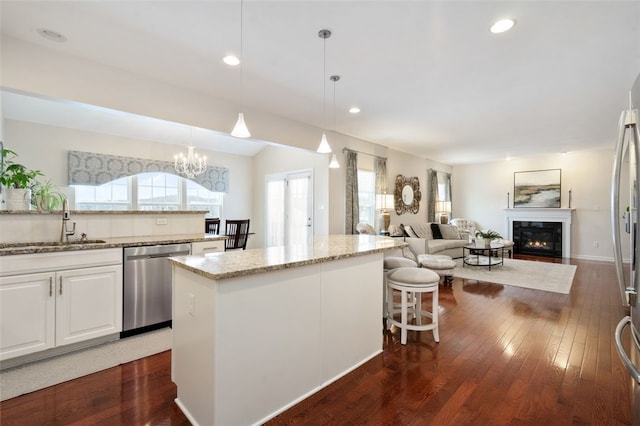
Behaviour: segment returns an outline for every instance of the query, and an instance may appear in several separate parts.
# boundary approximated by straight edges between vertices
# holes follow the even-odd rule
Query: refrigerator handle
[[[637,230],[636,228],[640,222],[640,208],[637,204],[640,200],[640,185],[638,182],[638,169],[640,166],[640,133],[637,122],[638,112],[637,108],[627,111],[626,124],[626,128],[631,129],[630,142],[634,147],[635,157],[635,174],[633,177],[634,186],[633,190],[634,192],[633,196],[635,200],[634,206],[635,219],[631,225],[633,252],[631,281],[631,287],[628,291],[629,297],[629,305],[636,306],[638,291],[638,282],[640,274],[637,269],[639,266],[640,247],[637,246],[638,242]]]
[[[619,356],[622,362],[629,373],[636,382],[640,384],[640,371],[636,367],[631,361],[629,357],[625,351],[622,343],[622,339],[621,335],[625,327],[631,324],[631,316],[626,316],[619,322],[616,328],[615,335],[615,346]],[[634,335],[633,342],[638,342]],[[632,335],[633,333],[633,329],[631,329]]]
[[[614,254],[614,263],[616,272],[616,276],[623,304],[623,306],[628,306],[629,302],[627,299],[627,291],[629,290],[626,286],[626,282],[624,273],[620,229],[620,204],[619,206],[620,192],[621,169],[624,151],[624,139],[626,128],[626,115],[627,111],[623,111],[619,121],[619,128],[613,168],[611,188],[611,218],[612,234]]]

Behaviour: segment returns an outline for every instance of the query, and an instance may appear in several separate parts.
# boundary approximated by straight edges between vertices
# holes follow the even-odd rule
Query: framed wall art
[[[514,208],[560,208],[561,202],[561,169],[551,169],[549,170],[540,170],[532,171],[514,172]]]

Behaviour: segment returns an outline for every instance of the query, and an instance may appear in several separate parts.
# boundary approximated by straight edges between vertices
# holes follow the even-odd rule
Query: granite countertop
[[[282,246],[259,249],[240,250],[209,254],[205,256],[181,256],[169,258],[172,264],[211,279],[223,279],[313,264],[385,251],[390,249],[405,247],[406,243],[393,238],[367,235],[330,235],[328,236],[315,236],[312,243],[302,246]]]
[[[89,240],[86,242],[81,242],[78,238],[72,239],[67,243],[61,243],[57,241],[39,242],[0,243],[0,256],[27,254],[82,250],[90,250],[112,248],[116,248],[162,244],[184,243],[221,240],[228,239],[223,235],[197,234],[184,234],[180,235],[156,236],[121,237],[117,238],[106,238],[99,240]]]

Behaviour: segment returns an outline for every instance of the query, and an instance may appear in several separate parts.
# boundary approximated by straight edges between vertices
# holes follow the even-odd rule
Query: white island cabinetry
[[[46,350],[106,336],[118,335],[122,328],[122,249],[103,249],[78,251],[7,256],[0,256],[0,360],[5,360]]]
[[[383,251],[407,245],[389,238],[344,235],[315,238],[310,246],[275,247],[222,253],[215,256],[186,256],[171,259],[174,269],[174,301],[172,375],[177,387],[177,403],[193,424],[206,425],[260,424],[337,379],[382,352],[382,319]]]

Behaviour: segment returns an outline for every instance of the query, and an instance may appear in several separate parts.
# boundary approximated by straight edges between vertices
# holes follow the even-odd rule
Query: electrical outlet
[[[593,247],[595,248],[599,248],[599,243],[598,241],[594,241],[593,243]]]
[[[594,204],[593,209],[593,211],[599,211],[599,206],[598,204]]]
[[[168,219],[164,218],[157,218],[156,221],[156,225],[167,225],[168,223]]]

